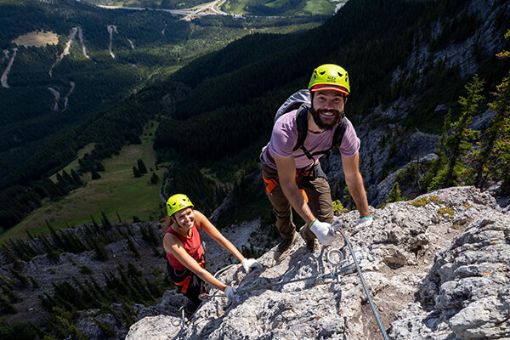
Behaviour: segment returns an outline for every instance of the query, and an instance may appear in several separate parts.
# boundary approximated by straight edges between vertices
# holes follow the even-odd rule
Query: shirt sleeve
[[[270,142],[268,147],[271,154],[274,155],[284,157],[288,157],[292,155],[294,147],[297,141],[297,129],[295,117],[295,114],[289,112],[278,119],[274,125],[272,133]]]
[[[344,156],[351,157],[358,153],[360,146],[360,140],[357,136],[356,132],[351,122],[347,119],[347,126],[344,134],[342,140],[341,144],[339,147],[339,152]]]

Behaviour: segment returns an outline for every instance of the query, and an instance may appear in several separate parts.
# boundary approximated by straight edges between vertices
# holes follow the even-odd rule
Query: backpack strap
[[[347,127],[347,120],[345,116],[346,115],[344,115],[341,120],[340,124],[337,127],[334,133],[333,140],[333,147],[338,147],[341,145],[343,137]]]
[[[308,127],[308,115],[309,107],[303,103],[298,110],[296,118],[297,127],[298,133],[298,137],[295,146],[294,145],[293,151],[295,151],[300,148],[304,148],[303,146],[307,135]],[[307,151],[304,153],[306,154],[309,152]]]
[[[327,154],[334,148],[340,146],[347,126],[347,120],[344,115],[340,123],[335,130],[333,137],[333,142],[330,148],[326,150],[318,151],[311,153],[304,147],[304,143],[308,130],[308,120],[307,116],[309,107],[305,105],[302,105],[299,110],[297,114],[297,119],[296,119],[298,131],[298,138],[296,144],[292,150],[295,151],[300,148],[310,160],[315,160],[314,156],[323,154]]]

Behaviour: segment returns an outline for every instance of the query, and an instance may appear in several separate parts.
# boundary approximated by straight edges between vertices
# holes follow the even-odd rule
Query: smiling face
[[[322,91],[318,91],[313,94],[312,107],[311,111],[314,120],[318,127],[322,129],[331,129],[339,122],[344,111],[345,100],[342,93],[332,90],[326,90]]]
[[[195,220],[194,212],[192,208],[188,206],[188,208],[181,210],[177,212],[173,215],[173,218],[176,223],[178,228],[184,231],[186,231],[192,228],[194,224]]]

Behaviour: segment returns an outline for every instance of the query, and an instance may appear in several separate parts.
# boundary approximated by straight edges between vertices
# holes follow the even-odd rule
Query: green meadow
[[[41,207],[34,211],[15,227],[8,230],[0,236],[0,241],[12,238],[27,238],[27,230],[34,235],[48,232],[47,222],[57,229],[91,222],[91,216],[100,224],[102,211],[112,223],[119,221],[119,216],[122,222],[131,222],[135,216],[142,220],[158,220],[161,200],[159,194],[160,187],[163,177],[164,169],[155,170],[155,154],[152,146],[157,123],[151,122],[141,137],[142,145],[127,145],[117,155],[103,161],[105,172],[100,172],[101,178],[96,180],[91,180],[89,172],[83,179],[87,182],[85,186],[72,191],[69,195],[58,201],[45,201]],[[137,165],[137,159],[142,159],[149,172],[138,178],[134,178],[133,167]],[[161,178],[157,184],[150,184],[151,169]],[[77,169],[77,161],[73,161],[66,168],[69,172],[72,168]],[[80,156],[91,150],[93,145],[89,145],[80,151]]]

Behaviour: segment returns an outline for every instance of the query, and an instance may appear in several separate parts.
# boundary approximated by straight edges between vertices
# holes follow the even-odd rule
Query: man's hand
[[[319,241],[321,245],[326,246],[331,245],[333,242],[335,236],[330,223],[322,222],[321,222],[316,219],[310,224],[309,228],[315,235]]]
[[[255,269],[260,268],[263,266],[255,259],[250,259],[252,258],[247,259],[245,258],[241,263],[245,272],[248,273],[251,269]]]
[[[236,292],[235,288],[231,286],[227,286],[224,290],[224,292],[229,302],[234,301]]]

